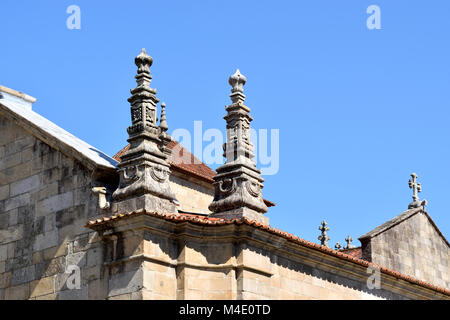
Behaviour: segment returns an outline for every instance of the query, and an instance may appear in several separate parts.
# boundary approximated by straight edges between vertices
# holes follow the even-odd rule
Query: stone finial
[[[135,59],[135,63],[138,68],[137,74],[135,78],[139,86],[148,86],[151,82],[152,77],[150,75],[150,68],[153,63],[153,61],[152,57],[147,54],[145,48],[143,48],[141,52]]]
[[[349,234],[345,240],[347,243],[347,245],[343,248],[346,249],[350,249],[355,247],[351,244],[353,240]]]
[[[319,241],[321,241],[321,245],[328,247],[328,245],[327,243],[330,239],[326,232],[330,229],[327,226],[327,224],[324,219],[321,223],[321,224],[318,229],[321,231],[321,235],[318,238]]]
[[[264,224],[268,224],[268,218],[262,215],[268,211],[268,209],[263,200],[262,195],[263,181],[261,173],[256,167],[254,160],[254,147],[250,140],[250,123],[253,119],[250,115],[250,108],[244,105],[245,96],[243,93],[243,86],[246,82],[246,78],[241,73],[238,69],[229,79],[229,83],[232,87],[230,97],[233,104],[226,106],[227,115],[224,118],[227,123],[226,129],[227,133],[227,140],[223,147],[226,160],[225,164],[217,169],[217,174],[214,178],[215,193],[213,201],[208,208],[213,212],[212,216],[227,218],[240,218],[244,217]]]
[[[342,247],[340,243],[338,241],[335,246],[336,251],[337,250],[340,250]]]
[[[418,193],[422,191],[421,184],[417,182],[417,177],[418,177],[416,173],[412,173],[410,178],[409,181],[409,188],[413,190],[413,194],[412,198],[413,200],[414,201],[409,204],[408,209],[417,208],[427,205],[427,201],[426,200],[420,201],[418,195]]]
[[[137,87],[131,90],[131,96],[128,100],[131,106],[131,126],[127,128],[129,136],[128,140],[130,147],[122,157],[122,162],[118,164],[120,180],[118,189],[112,194],[115,201],[113,205],[113,211],[125,212],[140,209],[162,212],[178,212],[173,202],[175,196],[171,190],[169,183],[170,167],[168,159],[171,153],[167,146],[171,139],[166,132],[168,128],[164,111],[165,105],[162,106],[161,123],[157,125],[157,105],[159,100],[156,96],[156,90],[150,87],[151,79],[150,70],[153,60],[143,48],[141,53],[134,59],[138,68],[136,77]]]
[[[168,125],[167,125],[165,109],[166,105],[163,101],[161,104],[161,117],[159,127],[160,127],[162,131],[166,132],[168,129]]]
[[[238,93],[243,93],[243,87],[245,84],[247,80],[245,76],[240,73],[239,69],[236,69],[236,72],[232,75],[229,78],[229,83],[232,87],[231,92],[233,93],[240,92]]]

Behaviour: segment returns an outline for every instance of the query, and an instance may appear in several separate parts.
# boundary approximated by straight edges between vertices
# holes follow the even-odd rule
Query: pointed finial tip
[[[142,50],[139,55],[135,58],[135,63],[139,68],[139,72],[149,72],[148,68],[152,65],[153,61],[153,58],[147,54],[146,49],[144,48],[142,48]]]
[[[166,106],[165,102],[162,102],[161,105],[162,108],[165,108]]]
[[[229,77],[229,83],[232,87],[232,92],[238,92],[243,93],[243,87],[245,84],[247,80],[245,76],[241,74],[239,69],[236,69],[235,73]]]

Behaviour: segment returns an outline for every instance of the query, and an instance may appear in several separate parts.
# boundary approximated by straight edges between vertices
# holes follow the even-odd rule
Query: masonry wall
[[[172,172],[169,182],[171,188],[180,203],[180,205],[178,209],[186,212],[201,213],[210,213],[208,207],[213,200],[214,192],[213,186],[201,181],[189,177],[185,175],[181,176],[176,172]]]
[[[450,299],[443,295],[385,274],[380,274],[380,288],[370,288],[367,283],[369,277],[373,273],[368,273],[366,268],[313,249],[301,247],[279,238],[245,225],[205,226],[192,225],[188,223],[170,223],[162,219],[142,215],[124,219],[104,229],[119,240],[108,242],[117,249],[107,249],[121,253],[114,258],[109,255],[106,264],[114,266],[111,272],[110,291],[114,291],[111,286],[117,287],[116,299],[196,299],[200,300],[221,299],[353,299],[357,300],[364,299]]]
[[[0,114],[0,299],[95,299],[104,298],[107,294],[107,282],[103,281],[103,245],[96,234],[83,226],[88,218],[98,214],[97,199],[91,192],[91,172],[80,163],[45,144]],[[81,284],[80,289],[68,290],[67,279],[77,271],[65,273],[75,266],[80,269]]]
[[[370,243],[363,246],[363,254],[373,262],[386,267],[445,288],[450,288],[450,249],[447,244],[429,221],[425,214],[421,212],[368,240]]]
[[[369,275],[363,274],[362,279],[356,279],[348,273],[339,270],[339,264],[327,263],[321,266],[314,262],[297,257],[279,253],[261,246],[253,246],[245,242],[238,244],[234,242],[208,239],[200,240],[173,240],[171,244],[166,237],[153,234],[145,241],[147,260],[144,265],[144,278],[149,279],[145,292],[144,299],[197,299],[201,300],[220,299],[293,299],[308,300],[341,299],[355,300],[366,299],[410,299],[407,295],[392,291],[382,283],[381,289],[369,289],[366,282]],[[173,254],[169,253],[168,249],[172,248]]]

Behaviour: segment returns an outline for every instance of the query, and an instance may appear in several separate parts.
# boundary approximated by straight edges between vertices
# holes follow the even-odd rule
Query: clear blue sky
[[[225,130],[224,105],[229,103],[228,77],[238,68],[247,76],[246,103],[252,110],[254,128],[278,128],[280,132],[280,172],[276,175],[265,177],[264,196],[278,204],[268,212],[272,225],[312,241],[317,241],[319,223],[325,218],[330,227],[331,245],[351,234],[354,239],[405,210],[412,197],[408,184],[409,173],[416,172],[423,187],[422,197],[429,201],[428,211],[443,233],[450,238],[450,18],[450,1],[380,1],[331,1],[318,0],[296,1],[89,1],[85,0],[57,1],[3,0],[0,15],[1,44],[0,57],[0,83],[37,97],[34,110],[89,143],[112,155],[126,144],[126,128],[130,122],[128,98],[130,89],[134,87],[134,58],[143,46],[154,59],[152,87],[158,89],[158,97],[167,103],[169,132],[176,128],[193,129],[193,120],[202,120],[204,127]],[[73,3],[81,7],[81,30],[66,29],[67,7]],[[367,30],[367,6],[375,4],[381,8],[381,30]]]

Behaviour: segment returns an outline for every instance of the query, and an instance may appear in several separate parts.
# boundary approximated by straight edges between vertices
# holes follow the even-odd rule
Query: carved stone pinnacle
[[[254,147],[250,140],[250,122],[253,120],[249,114],[250,109],[243,104],[245,99],[243,92],[243,86],[246,82],[246,78],[237,70],[229,79],[229,83],[232,87],[230,97],[232,101],[231,105],[226,106],[227,115],[223,118],[226,120],[227,140],[223,147],[226,160],[225,164],[218,168],[216,176],[214,177],[215,193],[213,201],[208,208],[213,212],[212,216],[228,218],[238,218],[247,217],[248,219],[255,220],[264,224],[268,224],[268,218],[262,215],[269,210],[263,200],[262,196],[263,180],[260,171],[256,168],[253,151]]]

